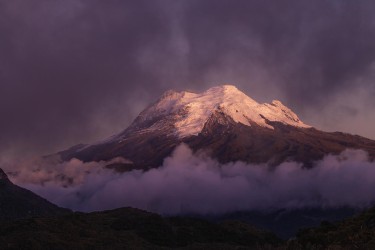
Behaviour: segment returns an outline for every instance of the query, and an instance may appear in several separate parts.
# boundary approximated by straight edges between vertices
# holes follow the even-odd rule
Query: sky
[[[277,98],[297,113],[304,122],[326,131],[343,131],[375,139],[375,101],[373,97],[375,93],[375,2],[371,0],[353,1],[339,0],[270,0],[266,1],[260,0],[156,0],[152,1],[98,0],[0,0],[0,162],[12,158],[49,154],[82,142],[87,143],[102,139],[126,128],[136,115],[168,89],[198,91],[229,82],[259,102],[269,102]]]

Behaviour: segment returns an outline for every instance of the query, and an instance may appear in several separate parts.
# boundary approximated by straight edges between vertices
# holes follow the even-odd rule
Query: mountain
[[[360,136],[337,132],[331,133],[318,130],[302,122],[294,112],[279,101],[275,100],[270,103],[261,104],[252,99],[232,85],[216,86],[202,93],[168,91],[157,101],[142,111],[130,126],[123,131],[102,141],[88,145],[80,144],[59,153],[60,157],[65,161],[74,158],[86,161],[110,160],[119,156],[127,160],[112,164],[108,167],[123,171],[134,169],[147,169],[160,166],[164,158],[170,155],[174,148],[181,143],[185,143],[195,151],[203,151],[223,163],[234,161],[241,161],[249,163],[266,163],[271,166],[275,166],[285,161],[294,161],[302,163],[306,167],[313,167],[314,161],[322,159],[326,154],[338,154],[348,148],[367,150],[372,160],[375,155],[375,141]]]
[[[2,221],[15,219],[35,217],[42,216],[47,216],[60,215],[65,214],[70,212],[70,210],[61,208],[55,205],[35,194],[30,191],[13,184],[8,178],[4,171],[0,169],[0,222]]]

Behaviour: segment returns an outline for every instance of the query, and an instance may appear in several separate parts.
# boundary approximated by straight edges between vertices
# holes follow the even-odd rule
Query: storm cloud
[[[171,157],[166,158],[162,166],[145,172],[137,170],[124,173],[117,173],[102,167],[109,163],[103,162],[95,162],[83,163],[73,158],[70,162],[58,163],[36,161],[32,164],[20,165],[13,168],[18,170],[18,175],[13,175],[12,180],[61,206],[70,208],[74,210],[87,211],[110,209],[127,206],[135,207],[168,215],[192,213],[205,214],[217,214],[245,210],[251,210],[272,211],[280,209],[319,208],[330,208],[347,207],[362,208],[370,206],[375,200],[373,193],[375,186],[375,162],[368,162],[367,153],[362,151],[348,150],[337,156],[329,155],[319,162],[314,169],[303,169],[300,164],[292,162],[285,162],[273,170],[268,169],[266,165],[250,165],[240,162],[221,164],[203,154],[194,154],[186,145],[182,144],[176,148]]]
[[[168,89],[201,91],[209,87],[225,83],[232,83],[256,100],[262,102],[278,99],[294,110],[307,123],[325,130],[340,130],[375,138],[373,127],[375,120],[373,96],[375,92],[374,78],[375,40],[375,2],[370,0],[356,1],[292,0],[284,1],[238,0],[160,1],[76,0],[55,1],[41,0],[0,0],[0,162],[5,162],[9,159],[37,154],[48,154],[81,142],[92,142],[120,131],[130,124],[139,112]]]

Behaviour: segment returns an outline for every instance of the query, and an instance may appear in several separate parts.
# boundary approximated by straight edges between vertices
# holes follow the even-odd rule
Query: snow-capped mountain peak
[[[266,103],[260,104],[242,92],[232,85],[222,85],[224,86],[213,87],[201,93],[167,91],[156,103],[148,108],[140,114],[141,120],[151,120],[157,116],[172,116],[175,121],[175,131],[180,138],[199,134],[202,130],[209,117],[216,111],[221,111],[236,122],[249,126],[253,123],[272,129],[274,128],[266,122],[266,120],[278,122],[297,127],[310,127],[302,122],[295,113],[285,106],[279,101],[275,100],[270,104]],[[158,125],[153,128],[157,129]]]
[[[170,156],[178,144],[185,143],[195,152],[199,150],[207,154],[222,163],[241,161],[249,163],[266,163],[273,167],[285,161],[294,161],[302,163],[306,167],[313,167],[316,160],[320,160],[327,154],[338,154],[347,148],[362,149],[368,151],[371,159],[375,159],[375,141],[360,137],[337,132],[333,133],[325,132],[312,128],[301,121],[295,113],[279,101],[275,100],[270,103],[258,103],[232,85],[225,85],[211,88],[201,93],[168,91],[157,101],[142,112],[131,125],[120,133],[93,144],[85,145],[77,145],[59,153],[60,158],[65,161],[75,158],[84,161],[111,161],[120,157],[128,160],[109,164],[114,168],[123,171],[138,169],[146,170],[161,165],[166,157]],[[279,126],[284,124],[289,126]]]

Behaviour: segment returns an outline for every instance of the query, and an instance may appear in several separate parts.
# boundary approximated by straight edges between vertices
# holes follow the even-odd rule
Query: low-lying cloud
[[[272,171],[265,165],[251,165],[240,162],[221,164],[215,160],[203,155],[194,154],[186,145],[183,144],[176,148],[172,156],[166,159],[161,167],[144,172],[139,170],[123,173],[116,173],[103,167],[109,162],[96,162],[84,163],[76,159],[62,163],[39,161],[34,161],[33,166],[21,167],[18,173],[12,177],[14,182],[35,192],[60,206],[82,211],[87,211],[111,209],[119,207],[130,206],[165,214],[199,213],[199,214],[232,212],[242,210],[270,210],[283,208],[292,209],[307,207],[339,207],[343,206],[360,207],[366,207],[373,203],[375,186],[375,163],[369,161],[366,152],[355,150],[347,150],[338,156],[329,155],[319,162],[314,169],[303,169],[300,164],[293,162],[285,162]]]

